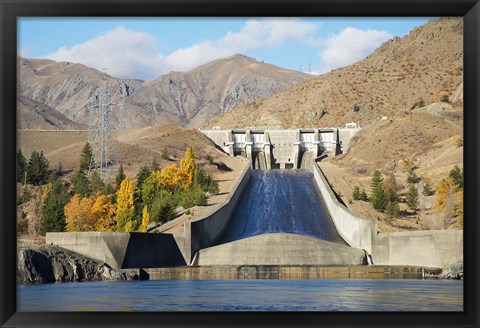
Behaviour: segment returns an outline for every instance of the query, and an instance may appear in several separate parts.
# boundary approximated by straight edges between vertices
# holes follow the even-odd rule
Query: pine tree
[[[376,170],[375,169],[373,176],[372,175],[371,188],[371,193],[370,202],[375,209],[381,211],[385,210],[387,203],[387,198],[384,190],[382,185],[383,179],[382,175],[381,175],[380,171]]]
[[[135,214],[134,193],[134,187],[132,182],[126,177],[121,183],[118,190],[117,195],[117,207],[116,211],[117,231],[124,231],[126,223],[133,220]]]
[[[388,221],[390,222],[394,219],[395,219],[399,218],[400,214],[400,210],[399,205],[397,201],[393,202],[391,202],[386,205],[386,208],[385,213],[386,211]]]
[[[53,179],[51,183],[51,190],[46,196],[42,208],[41,224],[39,230],[40,234],[44,235],[48,232],[61,232],[65,231],[66,223],[64,212],[64,206],[68,203],[69,197],[68,188],[58,179]]]
[[[80,162],[79,169],[80,171],[84,172],[89,169],[91,162],[92,164],[93,154],[93,150],[90,144],[87,142],[83,147],[82,149]]]
[[[388,175],[387,179],[383,181],[382,185],[386,196],[387,202],[391,203],[398,202],[398,190],[399,188],[396,181],[395,175],[392,173]]]
[[[359,200],[361,199],[361,195],[360,188],[357,186],[355,186],[353,192],[352,191],[352,196],[353,200]]]
[[[142,166],[138,173],[137,174],[136,178],[137,180],[137,186],[140,190],[141,189],[144,182],[148,177],[149,175],[150,177],[151,172],[148,168],[147,166]]]
[[[42,185],[46,183],[48,179],[49,173],[49,163],[45,156],[44,157],[43,151],[37,152],[38,151],[33,151],[29,160],[27,168],[27,180],[30,184],[37,185]]]
[[[415,211],[418,208],[419,204],[419,197],[417,188],[413,185],[411,185],[408,190],[406,196],[406,202],[408,206],[410,209]]]
[[[85,197],[90,195],[91,194],[90,183],[84,172],[80,170],[77,170],[72,178],[73,191],[74,194],[78,194],[82,197]]]
[[[413,183],[417,183],[419,181],[418,177],[414,171],[414,169],[411,169],[408,171],[407,182],[412,184]]]
[[[457,189],[463,189],[464,187],[463,169],[460,169],[456,164],[455,167],[449,172],[449,176],[453,181],[457,187]]]
[[[117,174],[115,180],[115,184],[117,189],[119,188],[122,182],[126,177],[126,175],[124,173],[123,164],[120,164],[120,166]]]
[[[152,163],[152,164],[151,168],[152,167],[151,171],[154,172],[158,171],[160,168],[156,158],[155,158]]]
[[[434,194],[434,191],[428,181],[425,181],[424,185],[423,186],[422,194],[425,196],[430,196]]]
[[[91,174],[90,181],[90,189],[91,193],[95,194],[96,193],[104,193],[105,189],[105,184],[100,175],[97,171],[95,171]]]
[[[366,193],[365,189],[362,189],[360,196],[360,200],[365,201],[369,201],[368,197]]]
[[[25,176],[27,168],[27,162],[20,148],[17,152],[16,155],[16,181],[18,182],[25,183]]]

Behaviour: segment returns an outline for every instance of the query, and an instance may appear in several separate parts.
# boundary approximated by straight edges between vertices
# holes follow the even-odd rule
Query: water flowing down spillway
[[[344,240],[340,237],[318,192],[314,185],[312,173],[304,171],[286,171],[275,170],[269,171],[253,170],[250,180],[239,201],[225,232],[217,243],[217,245],[257,235],[268,233],[293,233],[315,237],[324,240],[345,244]]]

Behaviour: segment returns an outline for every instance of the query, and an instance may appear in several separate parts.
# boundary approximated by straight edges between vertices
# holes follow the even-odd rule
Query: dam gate
[[[219,129],[205,130],[200,130],[219,147],[232,156],[244,156],[250,160],[252,168],[257,169],[297,169],[301,168],[310,169],[312,160],[324,154],[334,156],[345,152],[348,147],[351,137],[360,129],[320,128],[310,128],[306,129],[239,129],[223,130]]]

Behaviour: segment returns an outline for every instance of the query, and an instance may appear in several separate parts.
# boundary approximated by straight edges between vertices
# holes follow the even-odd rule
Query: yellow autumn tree
[[[116,231],[116,216],[115,218],[116,210],[116,206],[112,202],[112,195],[97,195],[94,203],[92,207],[92,214],[95,221],[96,231]]]
[[[42,187],[41,203],[42,205],[44,204],[46,199],[50,193],[52,189],[52,183],[50,182],[48,183]]]
[[[443,214],[444,226],[447,227],[453,222],[453,218],[457,215],[458,199],[456,195],[456,185],[452,178],[450,177],[441,180],[436,189],[437,200],[435,205],[438,212]]]
[[[160,171],[156,172],[156,177],[158,181],[158,182],[161,187],[171,191],[175,189],[179,182],[179,170],[176,164],[172,164],[167,166]]]
[[[179,182],[179,186],[183,189],[189,189],[192,185],[196,170],[196,165],[194,155],[194,147],[188,147],[183,158],[180,161],[180,166],[178,170]]]
[[[144,206],[143,212],[142,215],[142,223],[139,230],[141,232],[147,232],[148,225],[150,222],[149,215],[148,211],[147,206]]]
[[[92,214],[92,208],[95,201],[94,196],[82,198],[76,193],[64,207],[64,212],[67,224],[66,228],[68,232],[87,231],[95,231],[96,227],[95,217]]]
[[[134,199],[134,187],[132,182],[127,176],[121,183],[117,193],[117,204],[116,213],[117,231],[124,231],[126,223],[133,220],[135,212]]]
[[[438,211],[443,211],[448,198],[452,195],[454,194],[456,186],[452,178],[448,178],[442,179],[439,183],[436,188],[436,193],[437,197],[436,202],[436,207]]]
[[[124,231],[127,232],[133,232],[134,230],[134,224],[132,220],[130,220],[125,224]]]

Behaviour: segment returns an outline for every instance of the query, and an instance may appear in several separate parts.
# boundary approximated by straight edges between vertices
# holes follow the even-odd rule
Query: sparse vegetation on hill
[[[207,205],[207,199],[205,193],[218,193],[218,183],[208,174],[196,164],[193,147],[189,147],[184,156],[180,161],[180,165],[172,164],[158,170],[151,171],[143,166],[137,174],[141,179],[139,185],[137,180],[130,180],[120,169],[116,179],[122,179],[115,190],[110,183],[103,181],[95,171],[88,179],[83,170],[86,156],[82,156],[79,167],[72,179],[71,184],[68,180],[62,181],[55,171],[51,172],[48,184],[37,183],[41,186],[41,210],[39,214],[41,218],[37,233],[43,235],[47,232],[76,231],[141,231],[146,232],[150,220],[157,222],[166,222],[176,217],[177,206],[183,206],[185,209],[196,205]],[[32,200],[32,195],[27,185],[17,200],[18,205],[26,204]],[[19,213],[19,233],[26,233],[28,225],[26,221],[26,214],[23,207]],[[83,154],[88,154],[90,149],[87,144],[83,149]],[[22,156],[17,156],[17,161],[22,162]],[[31,154],[36,158],[39,151]],[[48,162],[46,162],[46,170],[48,173]]]
[[[416,28],[408,35],[402,38],[394,38],[386,42],[365,59],[346,67],[337,69],[285,91],[263,99],[243,104],[211,120],[205,127],[219,126],[223,128],[266,127],[290,128],[319,126],[343,126],[349,122],[357,122],[364,128],[382,116],[395,117],[416,108],[422,108],[434,102],[435,94],[455,99],[450,103],[455,108],[461,108],[461,97],[453,97],[463,80],[463,18],[442,18],[433,20],[422,26]],[[321,116],[311,114],[318,112],[323,108],[328,108],[328,115]]]

